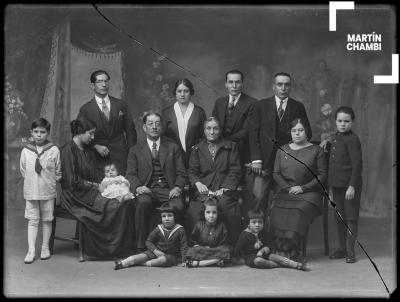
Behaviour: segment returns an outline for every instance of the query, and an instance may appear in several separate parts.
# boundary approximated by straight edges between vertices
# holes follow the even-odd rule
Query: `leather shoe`
[[[355,253],[353,252],[348,252],[346,258],[346,263],[354,263],[356,262]]]
[[[346,256],[346,250],[342,249],[338,248],[340,249],[338,249],[328,257],[331,259],[338,259],[345,258]]]
[[[118,261],[114,261],[115,265],[114,270],[119,270],[124,268],[124,267],[121,260],[116,260]]]

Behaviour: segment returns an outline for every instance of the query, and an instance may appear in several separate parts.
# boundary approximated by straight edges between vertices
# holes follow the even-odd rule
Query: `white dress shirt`
[[[149,146],[150,150],[152,150],[154,141],[149,139],[150,138],[147,138],[147,142]],[[160,143],[160,138],[158,138],[158,141],[157,139],[156,144],[157,152],[159,151]]]
[[[95,99],[97,104],[99,107],[101,111],[103,111],[102,102],[103,99],[99,97],[96,95],[95,94]],[[108,107],[109,113],[110,111],[110,100],[108,95],[107,94],[104,98],[106,105]]]
[[[186,153],[186,139],[185,141],[186,135],[188,122],[190,118],[194,108],[194,104],[190,101],[184,116],[177,101],[176,103],[175,101],[174,108],[174,109],[177,120],[179,136],[179,138],[183,149]]]
[[[279,99],[280,98],[275,95],[275,97],[277,111],[280,105],[281,101],[283,101],[282,108],[285,112],[287,106],[288,98],[287,98],[283,100]]]
[[[238,93],[240,94],[236,96],[233,104],[234,104],[235,107],[241,95],[241,93]],[[231,102],[232,98],[235,98],[231,95],[229,95],[229,102]]]

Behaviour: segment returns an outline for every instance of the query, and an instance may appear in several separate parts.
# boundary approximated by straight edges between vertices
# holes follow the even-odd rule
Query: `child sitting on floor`
[[[115,261],[115,270],[119,270],[130,266],[141,265],[147,266],[166,267],[177,265],[180,260],[185,258],[187,250],[187,239],[185,229],[180,225],[175,223],[175,208],[170,207],[168,203],[164,203],[158,210],[160,211],[162,224],[159,224],[149,235],[145,243],[147,249],[145,252],[130,256],[121,260]]]
[[[115,164],[111,163],[104,166],[104,172],[105,176],[99,186],[99,191],[101,192],[102,196],[111,199],[115,198],[120,201],[129,200],[134,198],[134,195],[129,190],[130,184],[128,180],[123,176],[118,174],[117,168],[116,168]]]
[[[204,209],[202,213],[201,219],[195,226],[190,237],[190,242],[192,246],[188,250],[185,263],[186,267],[200,267],[204,266],[217,265],[221,267],[225,266],[231,259],[231,247],[227,245],[227,241],[228,233],[226,227],[223,222],[221,222],[218,215],[217,202],[214,198],[208,198],[203,205]]]
[[[235,247],[235,255],[239,256],[243,255],[247,266],[255,268],[262,268],[269,269],[267,268],[286,267],[306,271],[308,271],[305,264],[297,262],[276,254],[271,253],[270,249],[265,245],[267,241],[265,234],[263,231],[264,223],[264,213],[259,210],[250,210],[248,213],[249,223],[248,227],[241,233]]]

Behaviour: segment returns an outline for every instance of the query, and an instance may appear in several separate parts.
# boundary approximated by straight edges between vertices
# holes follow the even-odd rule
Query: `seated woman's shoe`
[[[34,262],[35,258],[35,251],[33,250],[29,250],[24,260],[25,265],[26,264],[30,264]]]
[[[121,260],[116,260],[118,261],[114,261],[115,265],[114,270],[119,270],[125,268],[123,265]]]
[[[337,250],[332,253],[329,257],[331,259],[338,259],[345,258],[346,256],[346,250],[338,248]]]
[[[354,251],[351,251],[347,253],[346,258],[346,263],[355,263],[356,261],[355,255]]]
[[[308,267],[307,267],[306,263],[301,263],[297,268],[299,270],[305,271],[307,272],[312,270]]]

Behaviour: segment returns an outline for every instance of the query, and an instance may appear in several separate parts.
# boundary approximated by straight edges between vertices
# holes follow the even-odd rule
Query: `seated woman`
[[[96,162],[94,151],[89,145],[90,141],[94,138],[95,126],[89,121],[82,119],[71,121],[72,141],[68,143],[61,148],[61,159],[62,175],[61,186],[62,190],[61,195],[61,206],[80,221],[82,226],[83,248],[85,255],[91,258],[104,258],[109,259],[129,255],[134,252],[134,204],[132,200],[127,200],[120,202],[116,199],[110,199],[103,197],[99,191],[99,185],[103,175]]]
[[[292,142],[284,146],[277,151],[273,175],[273,177],[278,187],[274,196],[270,215],[271,231],[275,246],[278,254],[295,260],[300,257],[301,242],[314,218],[321,214],[322,198],[322,188],[320,184],[325,182],[327,170],[327,166],[325,156],[320,146],[311,144],[308,140],[310,135],[310,129],[307,127],[302,119],[295,119],[290,123],[291,130]],[[308,170],[311,169],[312,173]]]
[[[188,166],[189,159],[192,146],[198,143],[204,136],[203,127],[206,116],[204,109],[192,102],[191,98],[194,94],[193,84],[187,79],[181,79],[176,81],[173,92],[176,99],[174,104],[167,107],[162,111],[163,133],[162,135],[171,138],[181,149],[184,158],[184,162],[186,169]]]
[[[240,208],[238,202],[238,194],[236,190],[241,178],[241,171],[239,155],[237,147],[234,142],[221,138],[221,133],[219,121],[215,117],[210,117],[205,121],[204,128],[205,139],[193,147],[190,157],[188,173],[190,183],[194,192],[191,197],[191,201],[187,210],[186,222],[187,232],[191,233],[195,224],[199,221],[200,214],[203,209],[203,202],[211,195],[217,199],[219,208],[221,213],[221,218],[228,230],[228,244],[233,246],[238,238],[241,230],[241,221]]]

